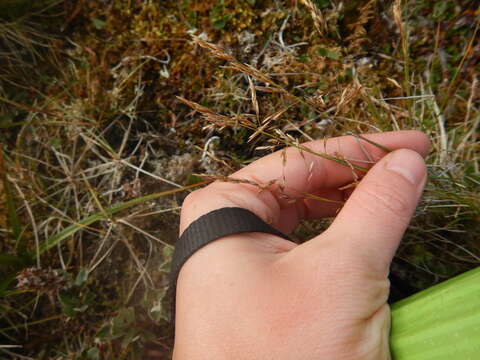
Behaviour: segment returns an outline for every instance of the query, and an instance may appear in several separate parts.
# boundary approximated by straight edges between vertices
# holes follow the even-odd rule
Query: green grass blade
[[[38,253],[41,254],[55,246],[85,227],[111,216],[119,212],[142,203],[156,199],[165,196],[170,195],[188,190],[207,184],[212,181],[209,180],[179,188],[162,192],[152,194],[138,198],[112,206],[83,219],[77,223],[70,225],[62,231],[46,240],[45,242],[41,244]],[[37,256],[37,253],[32,253],[31,256],[35,260]]]
[[[7,213],[10,226],[14,238],[17,242],[17,249],[18,247],[18,243],[20,240],[22,232],[21,222],[20,221],[16,210],[16,206],[12,191],[10,185],[5,176],[3,179],[5,193],[6,197],[6,201]]]
[[[8,295],[12,290],[7,290],[10,285],[15,279],[15,277],[18,275],[15,273],[4,277],[4,278],[0,280],[0,298],[1,298]]]
[[[7,171],[4,160],[4,153],[3,148],[0,152],[0,178],[3,183],[4,193],[5,193],[7,214],[9,226],[16,243],[17,252],[20,254],[25,252],[25,247],[21,240],[23,232],[22,227],[17,211],[14,197],[10,182],[8,180],[7,175]]]
[[[4,298],[11,296],[12,296],[24,293],[27,291],[19,289],[18,289],[16,290],[6,290],[2,293],[0,293],[0,296]]]
[[[20,104],[12,100],[0,96],[0,101],[26,111],[28,112],[32,112],[43,113],[52,115],[52,113],[48,111],[32,106],[24,105],[25,104]]]
[[[477,268],[398,302],[392,305],[392,325],[390,341],[392,360],[450,360],[454,359],[471,360],[480,359],[480,268]]]
[[[387,153],[393,152],[392,151],[392,150],[388,148],[365,137],[355,133],[351,132],[346,132],[352,136],[362,140],[372,145],[377,147],[383,151]]]
[[[24,262],[24,260],[22,258],[12,255],[1,253],[0,254],[0,265],[9,266],[19,267],[23,266]]]

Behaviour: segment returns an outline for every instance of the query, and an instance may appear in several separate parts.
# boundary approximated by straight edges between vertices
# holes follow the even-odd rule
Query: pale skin
[[[356,171],[361,180],[354,190],[338,190],[343,186],[352,182],[355,177],[351,168],[292,148],[287,150],[285,163],[280,152],[271,154],[234,173],[230,177],[266,184],[273,179],[278,181],[264,190],[252,185],[216,182],[189,195],[182,206],[180,233],[195,219],[215,209],[226,207],[244,207],[286,234],[291,233],[302,219],[335,218],[331,226],[324,232],[300,245],[272,235],[256,233],[229,236],[215,241],[196,252],[185,264],[180,272],[177,284],[174,360],[219,359],[253,360],[362,359],[390,360],[389,343],[390,313],[387,301],[389,290],[388,272],[392,259],[415,210],[427,179],[424,159],[431,145],[426,135],[415,130],[363,135],[392,150],[389,154],[373,145],[350,136],[310,142],[304,145],[318,152],[341,155],[353,164],[372,169],[366,174]],[[348,200],[343,204],[300,198],[301,193],[310,193],[336,201]]]

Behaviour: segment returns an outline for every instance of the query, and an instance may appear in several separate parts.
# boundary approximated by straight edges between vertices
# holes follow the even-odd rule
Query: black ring
[[[290,240],[288,236],[277,230],[265,222],[252,212],[243,208],[232,207],[214,210],[202,216],[190,224],[180,237],[176,244],[172,260],[170,274],[170,288],[173,298],[173,307],[175,303],[176,282],[182,266],[196,251],[213,241],[229,235],[253,232],[267,233],[281,237],[285,239]]]

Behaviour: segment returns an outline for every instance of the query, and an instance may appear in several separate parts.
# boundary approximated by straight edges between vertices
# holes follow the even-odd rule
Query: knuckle
[[[192,192],[187,195],[183,201],[182,206],[182,213],[186,209],[191,209],[193,208],[202,201],[204,189],[199,189],[197,190]]]
[[[193,192],[192,192],[187,195],[183,201],[182,206],[183,208],[188,207],[195,202],[198,197],[199,193],[198,192],[202,190],[197,190]]]

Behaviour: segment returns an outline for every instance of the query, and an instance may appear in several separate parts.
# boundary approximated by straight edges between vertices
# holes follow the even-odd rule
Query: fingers
[[[339,187],[353,180],[352,168],[324,158],[292,147],[284,152],[278,151],[257,161],[237,172],[232,176],[251,179],[258,182],[265,183],[273,179],[281,180],[287,194],[294,196],[302,192],[312,192],[322,189],[330,189]],[[353,136],[343,136],[331,139],[308,142],[302,145],[316,153],[332,155],[346,160],[351,164],[369,168],[386,154],[379,147]],[[403,148],[411,149],[423,155],[427,154],[429,147],[429,141],[424,133],[417,131],[398,131],[363,135],[367,139],[393,150]]]
[[[300,211],[291,219],[295,220],[288,226],[293,229],[298,223],[298,219],[309,218],[316,218],[325,214],[325,208],[336,209],[343,198],[336,189],[352,181],[355,176],[363,176],[365,172],[353,171],[351,167],[323,158],[317,154],[309,153],[292,147],[283,152],[278,151],[255,162],[232,175],[232,177],[245,179],[262,184],[277,180],[276,185],[268,187],[280,209],[290,208],[295,200],[302,199],[301,203],[297,203],[296,209]],[[330,139],[309,142],[302,145],[316,153],[332,155],[346,160],[352,165],[357,165],[368,169],[386,153],[376,146],[353,136],[344,136]],[[365,135],[364,137],[393,150],[401,148],[409,148],[424,155],[428,152],[429,140],[423,133],[416,131],[400,131]],[[305,194],[317,193],[321,191],[321,197],[335,201],[330,203],[311,199],[303,201]]]
[[[302,219],[328,215],[334,213],[339,205],[335,201],[341,200],[341,194],[336,188],[352,181],[354,174],[351,168],[295,148],[289,148],[285,151],[279,151],[254,162],[231,176],[233,178],[248,180],[260,184],[266,184],[276,180],[276,184],[263,191],[252,185],[217,182],[188,196],[182,210],[180,232],[199,216],[221,207],[236,206],[248,209],[281,231],[288,233],[292,231]],[[376,146],[352,136],[345,136],[331,139],[315,141],[303,144],[314,152],[340,156],[353,164],[368,168],[386,153]],[[424,155],[428,152],[429,141],[425,134],[417,131],[399,131],[364,135],[368,139],[391,149],[408,148]],[[302,199],[305,193],[321,193],[323,197],[333,200],[333,203]]]
[[[394,254],[415,210],[426,181],[426,168],[423,158],[414,151],[403,149],[389,154],[380,161],[371,169],[352,194],[328,230],[322,234],[323,238],[312,239],[319,243],[328,238],[335,239],[337,244],[353,257],[352,262],[359,262],[365,267],[381,272],[382,276],[387,276],[389,267]]]

